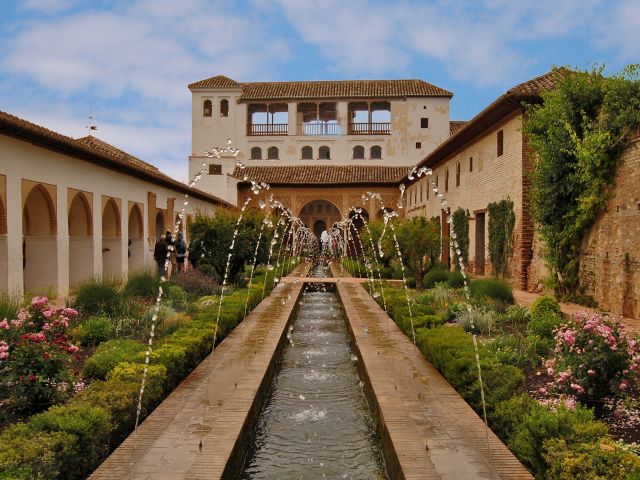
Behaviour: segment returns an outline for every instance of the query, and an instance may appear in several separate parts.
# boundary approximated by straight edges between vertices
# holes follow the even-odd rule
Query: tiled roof
[[[236,167],[231,176],[240,179],[246,178],[259,182],[266,182],[272,185],[283,184],[322,185],[355,184],[389,184],[398,183],[409,171],[410,167],[397,167],[366,165],[297,165],[287,166],[271,165],[269,166],[248,166],[243,169]]]
[[[467,123],[469,123],[466,121],[450,121],[449,123],[450,131],[450,135],[452,135],[455,133]]]
[[[358,80],[324,81],[268,82],[255,82],[239,83],[221,75],[190,84],[188,88],[207,88],[242,87],[241,101],[310,99],[325,98],[339,99],[370,98],[421,97],[451,97],[453,93],[419,79],[391,80]]]
[[[568,74],[571,70],[564,68],[555,68],[548,72],[513,87],[500,96],[483,110],[470,120],[458,126],[454,133],[450,124],[451,135],[418,164],[418,167],[426,166],[432,168],[449,158],[457,152],[483,135],[493,126],[502,121],[513,112],[522,108],[523,102],[534,102],[539,101],[541,92],[553,89],[556,81]],[[410,183],[417,181],[413,179]]]
[[[182,193],[186,193],[198,199],[232,208],[236,208],[229,203],[205,192],[191,187],[161,172],[157,168],[110,145],[92,136],[75,139],[58,133],[0,110],[0,134],[10,136],[59,153],[71,156],[145,180],[155,184],[170,188]]]

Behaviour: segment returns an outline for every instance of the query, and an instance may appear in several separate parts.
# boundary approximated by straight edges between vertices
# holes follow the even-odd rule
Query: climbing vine
[[[469,243],[469,212],[460,207],[455,210],[452,216],[453,224],[453,230],[456,234],[459,249],[460,249],[464,264],[468,265]],[[460,269],[459,263],[455,261],[456,269]]]
[[[587,72],[564,69],[556,70],[554,90],[542,93],[542,103],[526,106],[527,113],[523,127],[537,156],[531,179],[531,211],[545,245],[543,255],[552,275],[552,281],[559,295],[575,295],[580,284],[578,279],[580,246],[583,237],[605,206],[611,191],[616,168],[622,153],[640,127],[640,95],[639,66],[629,66],[620,74],[605,78],[600,67]]]
[[[515,215],[513,207],[513,202],[509,199],[504,199],[497,202],[493,202],[488,205],[488,224],[489,246],[489,253],[495,276],[504,277],[507,272],[508,264],[508,260],[512,250],[513,238],[515,223]]]

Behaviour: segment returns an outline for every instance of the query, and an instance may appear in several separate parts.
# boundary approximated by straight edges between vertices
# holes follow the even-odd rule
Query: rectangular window
[[[504,135],[503,130],[501,130],[497,132],[497,156],[499,157],[503,155],[504,151]]]
[[[423,198],[424,184],[420,187],[420,203],[422,203],[423,202]]]
[[[449,172],[448,167],[445,172],[445,192],[448,192],[449,182]]]
[[[461,171],[460,162],[457,162],[456,167],[456,186],[459,187],[460,185],[460,181]]]
[[[416,142],[415,145],[416,149],[421,149],[421,142]]]
[[[473,157],[470,157],[469,162],[469,172],[473,172]]]
[[[429,126],[429,119],[424,117],[422,118],[421,119],[421,128],[428,128]]]
[[[209,175],[221,175],[222,173],[222,169],[220,164],[210,164],[209,167]]]

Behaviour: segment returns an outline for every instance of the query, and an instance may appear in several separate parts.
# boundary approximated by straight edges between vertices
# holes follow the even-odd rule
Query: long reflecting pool
[[[374,432],[372,418],[357,373],[357,358],[352,351],[338,297],[334,292],[325,290],[324,285],[307,290],[301,299],[297,313],[287,336],[288,342],[284,349],[275,378],[257,425],[254,439],[245,463],[241,479],[387,479],[379,440]],[[326,267],[319,266],[314,269],[313,276],[326,276]]]

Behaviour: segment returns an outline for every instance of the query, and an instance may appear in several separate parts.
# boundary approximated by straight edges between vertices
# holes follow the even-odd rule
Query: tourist
[[[175,244],[175,254],[176,258],[177,272],[184,272],[185,266],[185,260],[187,249],[186,243],[183,238],[183,233],[179,232]]]
[[[158,274],[160,277],[164,276],[167,257],[169,250],[169,245],[167,244],[165,235],[161,235],[155,245],[154,252],[154,260],[156,261],[158,269]]]
[[[197,240],[192,240],[189,246],[188,255],[188,259],[192,268],[197,270],[198,263],[201,256],[201,243]]]
[[[168,245],[169,251],[169,263],[167,275],[167,278],[171,278],[171,277],[176,270],[177,260],[175,248],[175,241],[173,240],[171,232],[167,230],[166,235],[166,240]]]

